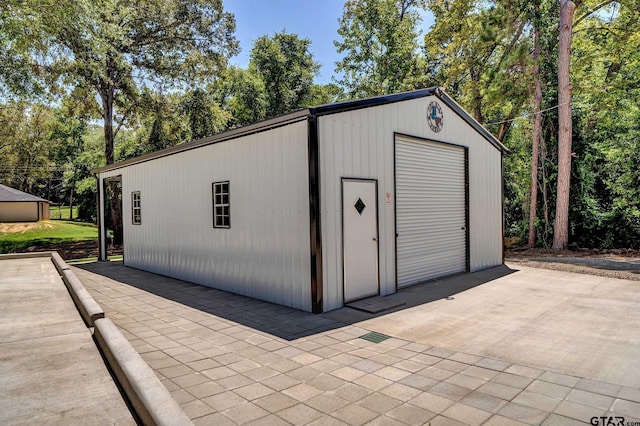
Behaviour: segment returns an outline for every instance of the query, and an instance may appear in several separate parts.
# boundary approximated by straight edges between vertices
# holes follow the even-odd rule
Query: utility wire
[[[538,112],[528,113],[523,114],[517,117],[515,117],[511,119],[498,122],[488,123],[482,124],[485,126],[501,124],[517,120],[518,119],[526,118],[552,110],[558,108],[563,105],[565,105],[570,103],[572,102],[564,102],[566,103],[556,105],[552,107],[542,110]]]

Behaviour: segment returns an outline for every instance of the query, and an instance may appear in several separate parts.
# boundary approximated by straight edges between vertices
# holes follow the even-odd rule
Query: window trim
[[[142,213],[141,204],[141,191],[133,191],[131,194],[131,210],[132,218],[131,216],[132,225],[141,225],[141,211]],[[135,196],[137,195],[138,207],[135,206]],[[137,216],[138,220],[136,222],[136,210],[138,211]]]
[[[225,181],[217,181],[212,183],[212,192],[213,214],[212,216],[213,220],[213,228],[227,229],[231,229],[231,219],[230,198],[230,186],[229,179]],[[220,192],[219,195],[227,195],[227,203],[216,203],[216,186],[220,186],[226,184],[227,192]],[[222,214],[223,222],[225,217],[227,218],[226,225],[217,225],[217,215],[216,211],[218,207],[227,208],[227,215]]]

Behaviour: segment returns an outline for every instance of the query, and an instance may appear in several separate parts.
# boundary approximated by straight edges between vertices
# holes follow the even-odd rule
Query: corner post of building
[[[99,253],[98,260],[101,261],[107,261],[107,256],[106,233],[104,218],[104,182],[102,178],[98,175],[96,175],[97,191],[96,197],[97,199],[97,214],[98,236]]]
[[[320,197],[320,180],[319,159],[318,130],[317,119],[313,111],[308,119],[308,155],[310,218],[310,229],[311,279],[312,313],[323,313],[323,293],[322,260],[321,220]]]

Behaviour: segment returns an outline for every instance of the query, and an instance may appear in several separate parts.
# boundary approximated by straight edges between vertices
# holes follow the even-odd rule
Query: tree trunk
[[[114,164],[114,142],[113,119],[113,114],[114,92],[113,88],[109,87],[101,93],[103,108],[104,127],[105,149],[105,159],[107,164]],[[121,206],[117,182],[112,181],[108,183],[109,191],[109,205],[112,229],[114,234],[113,243],[119,246],[123,241],[123,232]]]
[[[539,61],[540,47],[540,31],[538,23],[539,11],[539,6],[537,1],[534,6],[535,14],[534,20],[535,24],[534,39],[534,49],[533,53],[534,65],[532,72],[535,86],[535,98],[534,111],[535,115],[534,122],[532,144],[531,175],[530,209],[529,216],[529,228],[528,247],[531,248],[535,247],[536,237],[536,233],[535,224],[537,216],[538,173],[539,151],[540,136],[542,123],[541,107],[542,97],[542,89],[541,85]]]
[[[548,188],[548,175],[546,167],[547,151],[546,145],[541,132],[540,137],[540,146],[542,162],[541,163],[542,178],[541,191],[543,199],[543,210],[544,232],[542,242],[545,248],[548,248],[547,236],[549,235],[549,211]]]
[[[107,165],[114,163],[114,143],[113,120],[113,91],[108,89],[102,94],[104,128],[105,150],[105,159]]]
[[[472,88],[473,108],[474,118],[482,125],[484,121],[481,106],[482,108],[482,97],[479,86],[480,82],[480,71],[472,66],[470,70],[470,75],[472,83]]]
[[[571,159],[572,131],[571,102],[570,59],[572,28],[572,21],[576,5],[570,0],[561,0],[560,11],[558,73],[558,97],[559,107],[558,111],[559,119],[558,144],[558,176],[553,248],[557,250],[566,249],[568,245],[568,218],[570,187]]]
[[[72,187],[71,186],[71,191],[70,195],[69,204],[70,209],[69,212],[69,220],[72,221],[73,219],[73,198],[74,192],[75,180],[74,178],[74,183]]]

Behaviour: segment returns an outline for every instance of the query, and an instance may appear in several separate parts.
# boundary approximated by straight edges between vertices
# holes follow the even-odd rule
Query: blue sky
[[[236,20],[236,37],[240,42],[242,52],[237,56],[231,59],[231,63],[245,68],[249,59],[249,53],[254,40],[263,35],[267,34],[271,35],[284,29],[290,33],[295,33],[304,38],[308,38],[312,41],[311,49],[316,61],[320,62],[322,66],[316,82],[321,83],[326,83],[330,82],[335,69],[335,62],[342,58],[337,54],[333,41],[337,39],[338,20],[342,14],[344,0],[225,0],[224,5],[226,10],[235,14]],[[423,33],[432,23],[431,14],[424,14]]]

